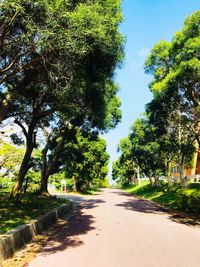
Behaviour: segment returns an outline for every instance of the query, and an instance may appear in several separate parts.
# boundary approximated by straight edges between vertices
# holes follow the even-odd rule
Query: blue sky
[[[139,117],[145,110],[145,104],[151,100],[151,94],[148,88],[148,85],[151,80],[151,76],[145,74],[143,69],[144,61],[148,53],[155,43],[162,39],[170,41],[174,33],[181,28],[186,17],[196,10],[200,9],[200,0],[124,0],[122,6],[122,10],[124,17],[124,22],[120,27],[121,31],[126,37],[126,43],[125,50],[126,56],[123,68],[116,71],[116,80],[120,87],[119,96],[122,102],[122,122],[113,130],[103,136],[103,137],[107,142],[107,150],[110,156],[110,172],[112,161],[116,160],[118,156],[116,149],[120,139],[127,136],[130,128],[135,119]]]

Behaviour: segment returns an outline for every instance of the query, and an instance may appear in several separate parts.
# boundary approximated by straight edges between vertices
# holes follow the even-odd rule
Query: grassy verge
[[[148,182],[144,182],[140,185],[136,186],[132,185],[124,187],[125,191],[129,192],[131,194],[139,196],[155,202],[161,204],[170,208],[169,209],[186,211],[190,213],[199,214],[199,208],[200,198],[198,197],[200,193],[200,184],[192,184],[188,185],[188,187],[184,189],[181,189],[180,185],[176,185],[169,189],[168,190],[167,184],[164,184],[159,188],[152,187]],[[193,200],[193,199],[195,195],[195,200]]]
[[[22,200],[21,203],[13,203],[9,201],[9,196],[8,192],[1,192],[0,190],[0,234],[2,234],[10,230],[19,225],[27,223],[32,219],[35,219],[40,216],[45,214],[47,212],[63,204],[67,203],[67,200],[61,199],[56,199],[56,198],[52,196],[46,197],[42,196],[38,196],[30,193],[25,195]]]

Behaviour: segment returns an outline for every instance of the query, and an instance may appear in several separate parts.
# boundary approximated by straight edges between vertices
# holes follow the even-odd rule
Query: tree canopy
[[[200,21],[200,11],[196,11],[186,19],[181,30],[174,35],[171,42],[163,40],[154,45],[145,62],[145,72],[153,76],[153,79],[149,86],[153,94],[153,98],[151,102],[146,105],[146,117],[138,119],[135,121],[128,136],[129,144],[129,155],[131,160],[137,163],[144,174],[149,178],[152,176],[157,184],[159,175],[164,175],[171,178],[171,170],[173,165],[178,166],[178,171],[180,175],[180,180],[183,185],[185,168],[191,166],[198,142],[200,144],[199,140],[200,132],[200,97],[199,93],[200,79]],[[118,160],[114,165],[114,176],[120,172],[122,173],[121,169],[126,169],[127,161],[122,164],[122,160],[127,154],[123,150]],[[134,168],[129,167],[131,172]],[[127,176],[123,174],[124,179]]]
[[[123,47],[124,39],[120,32],[118,27],[123,18],[119,0],[95,1],[91,0],[83,1],[38,0],[33,2],[28,0],[3,0],[0,6],[0,44],[1,48],[0,57],[0,123],[9,117],[22,128],[26,141],[26,151],[19,172],[17,181],[11,195],[15,197],[19,192],[29,167],[30,158],[35,145],[35,141],[38,129],[51,125],[55,126],[61,120],[83,128],[105,131],[116,126],[121,118],[120,101],[117,96],[118,88],[114,81],[114,74],[115,68],[120,66],[123,59]]]

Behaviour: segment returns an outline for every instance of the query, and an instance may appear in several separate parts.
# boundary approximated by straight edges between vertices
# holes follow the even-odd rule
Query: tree
[[[118,180],[120,181],[122,185],[129,184],[133,184],[131,183],[138,184],[139,182],[139,167],[134,159],[134,158],[131,152],[131,141],[128,137],[120,140],[120,143],[118,147],[118,152],[122,152],[119,158],[114,162],[113,161],[112,170],[112,179],[114,180]]]
[[[95,85],[97,81],[101,82],[101,87],[104,87],[105,81],[110,77],[112,77],[115,66],[120,62],[123,56],[122,48],[123,38],[118,30],[118,25],[122,18],[120,10],[120,1],[116,0],[100,2],[101,1],[82,3],[82,1],[48,1],[44,0],[32,2],[28,0],[21,1],[19,0],[4,0],[1,4],[1,25],[0,32],[1,50],[0,59],[2,68],[0,72],[1,98],[1,121],[10,116],[19,112],[17,102],[19,96],[27,96],[30,92],[20,86],[23,80],[34,75],[33,80],[35,81],[38,75],[43,82],[45,81],[47,85],[52,84],[54,96],[62,92],[62,97],[64,100],[66,89],[73,83],[73,88],[76,88],[78,94],[84,93],[85,98],[92,89],[95,95]],[[88,88],[87,95],[84,90],[78,89],[80,85]],[[87,85],[87,81],[93,81],[92,87]],[[30,90],[34,91],[34,87]]]
[[[152,126],[154,126],[155,130],[156,137],[160,145],[165,162],[166,169],[165,174],[168,177],[169,185],[171,184],[170,177],[170,163],[175,162],[178,164],[178,171],[180,175],[180,181],[183,185],[184,181],[184,170],[186,166],[190,166],[193,155],[195,151],[195,145],[194,147],[196,137],[195,132],[191,131],[192,123],[188,117],[183,113],[181,113],[181,107],[177,104],[177,109],[173,109],[174,102],[171,96],[166,92],[166,93],[153,99],[147,106],[147,111],[149,115],[149,121]]]
[[[81,191],[86,190],[92,187],[100,188],[105,181],[108,171],[108,166],[109,156],[106,150],[106,142],[102,138],[98,137],[98,133],[86,132],[81,130],[77,130],[76,141],[66,143],[61,158],[64,159],[60,162],[63,162],[63,167],[66,173],[67,177],[73,179],[74,183],[74,191]]]
[[[147,73],[151,74],[154,78],[150,86],[150,88],[155,97],[168,94],[167,101],[173,101],[174,105],[173,109],[178,108],[181,115],[184,114],[190,122],[190,131],[196,135],[196,138],[199,142],[200,126],[199,128],[200,108],[200,101],[199,103],[200,95],[199,87],[200,79],[200,55],[199,51],[200,43],[200,31],[199,27],[200,21],[200,11],[196,11],[185,20],[183,28],[175,34],[171,42],[161,41],[155,45],[145,63],[145,69]]]
[[[112,175],[114,179],[119,178],[122,184],[134,182],[136,185],[139,181],[139,171],[149,178],[151,184],[157,187],[160,186],[159,176],[163,174],[165,169],[164,158],[159,141],[156,136],[155,128],[149,122],[148,117],[138,119],[132,124],[131,130],[127,138],[122,139],[119,146],[119,150],[121,151],[121,154],[117,161],[113,165],[113,170]]]
[[[132,158],[140,167],[143,173],[150,178],[153,176],[155,181],[155,185],[159,187],[159,175],[170,175],[170,164],[172,161],[178,163],[181,183],[184,184],[184,168],[191,164],[191,160],[195,149],[194,145],[197,139],[200,145],[200,92],[199,88],[200,82],[200,55],[199,51],[200,43],[200,11],[197,11],[187,18],[182,29],[175,34],[171,42],[168,42],[163,40],[155,44],[145,63],[145,71],[153,76],[153,80],[150,85],[150,89],[153,93],[153,100],[147,105],[146,109],[147,117],[145,118],[136,120],[131,128],[131,132],[128,137],[131,142],[129,152]],[[114,163],[113,176],[118,176],[123,175],[123,169],[130,169],[126,162],[121,162],[126,154],[122,152],[122,156]]]
[[[61,162],[62,156],[61,156],[64,152],[65,148],[65,144],[73,142],[76,140],[75,134],[76,136],[76,132],[74,128],[67,122],[61,122],[57,128],[53,128],[50,133],[49,133],[47,129],[43,128],[44,133],[46,141],[44,148],[42,150],[41,161],[42,165],[41,172],[40,193],[43,195],[48,195],[48,182],[49,176],[59,172],[60,167],[62,167],[64,163]]]
[[[41,66],[36,59],[36,68],[31,64],[30,68],[22,68],[22,74],[18,76],[14,75],[10,81],[6,80],[1,92],[2,100],[2,110],[4,110],[3,104],[9,95],[13,95],[14,103],[10,99],[8,104],[12,107],[10,116],[15,116],[15,121],[22,129],[26,137],[27,149],[19,173],[17,182],[10,195],[15,198],[18,194],[23,183],[24,178],[28,170],[28,165],[34,145],[34,139],[35,131],[45,120],[53,119],[58,112],[62,113],[68,120],[79,119],[81,124],[87,124],[92,128],[96,127],[102,130],[106,130],[110,127],[117,124],[121,115],[119,109],[120,102],[116,95],[118,89],[113,81],[114,69],[121,61],[123,57],[123,39],[118,30],[118,25],[122,18],[120,10],[120,1],[113,0],[102,2],[100,1],[83,3],[79,2],[75,5],[68,4],[64,1],[52,1],[50,4],[45,1],[40,1],[29,5],[29,15],[33,17],[33,11],[37,7],[42,8],[44,15],[44,19],[39,26],[34,24],[34,20],[32,17],[33,25],[29,26],[34,29],[33,37],[36,53],[33,53],[33,58],[37,57],[39,50],[39,63],[43,58]],[[19,16],[20,23],[16,22],[18,26],[25,17]],[[16,3],[21,7],[21,1]],[[19,34],[24,31],[18,30]],[[27,10],[22,8],[24,12]],[[108,120],[110,124],[108,127]]]
[[[155,130],[153,126],[149,124],[148,118],[142,118],[136,120],[133,124],[131,128],[130,138],[132,145],[132,150],[131,152],[134,158],[136,159],[141,170],[150,180],[151,184],[153,184],[157,187],[160,186],[159,178],[164,172],[164,160],[159,141],[156,137]],[[153,176],[154,182],[152,179]]]

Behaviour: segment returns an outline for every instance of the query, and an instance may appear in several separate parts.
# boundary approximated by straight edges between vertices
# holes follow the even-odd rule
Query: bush
[[[26,181],[28,181],[27,190],[27,192],[38,193],[40,189],[40,185],[41,173],[38,171],[30,171],[29,169],[29,171],[24,182],[24,188],[26,185]]]
[[[10,191],[14,184],[14,182],[8,177],[1,177],[0,175],[0,189],[5,189],[6,191]]]
[[[179,208],[188,212],[190,212],[196,214],[200,214],[200,191],[199,191],[195,189],[181,189],[177,191],[177,200],[178,208]]]

